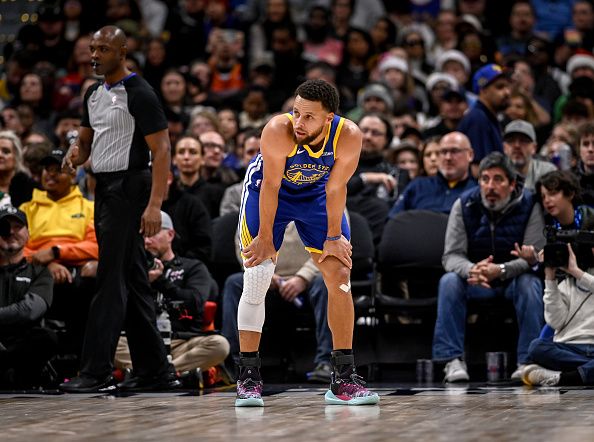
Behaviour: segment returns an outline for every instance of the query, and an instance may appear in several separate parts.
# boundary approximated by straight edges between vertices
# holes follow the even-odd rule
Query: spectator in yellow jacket
[[[98,247],[94,225],[94,203],[83,197],[78,187],[74,185],[74,175],[62,171],[61,164],[65,153],[57,148],[41,160],[42,170],[41,183],[44,190],[34,190],[32,199],[19,207],[26,214],[29,224],[30,237],[25,249],[25,256],[34,264],[47,265],[55,282],[54,291],[54,302],[47,317],[66,322],[66,336],[72,338],[67,341],[74,353],[80,352],[89,304],[92,297],[98,257]]]

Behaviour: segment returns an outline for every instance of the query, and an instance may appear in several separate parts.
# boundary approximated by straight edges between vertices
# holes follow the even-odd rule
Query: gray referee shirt
[[[147,169],[150,161],[150,150],[144,137],[167,128],[167,121],[161,104],[154,90],[144,79],[132,73],[114,85],[109,86],[103,82],[99,82],[91,86],[85,95],[81,125],[92,129],[94,133],[91,151],[91,165],[93,172],[97,173]]]

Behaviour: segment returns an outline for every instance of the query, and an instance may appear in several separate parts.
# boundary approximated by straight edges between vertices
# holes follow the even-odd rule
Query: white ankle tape
[[[350,293],[349,292],[351,288],[351,284],[350,281],[346,284],[341,284],[339,287],[340,289],[346,293]]]

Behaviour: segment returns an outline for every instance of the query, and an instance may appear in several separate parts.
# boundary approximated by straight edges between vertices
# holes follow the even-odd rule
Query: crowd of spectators
[[[84,93],[96,82],[89,47],[92,33],[104,24],[116,25],[127,34],[128,69],[145,78],[159,95],[166,113],[172,150],[168,192],[162,208],[168,222],[162,241],[172,249],[160,260],[174,267],[192,261],[206,280],[223,273],[212,259],[221,238],[213,238],[214,222],[239,210],[242,178],[251,159],[258,153],[262,126],[275,114],[291,111],[295,87],[305,79],[324,79],[336,87],[340,96],[340,113],[358,124],[364,137],[359,165],[348,185],[347,208],[364,216],[376,246],[381,242],[385,224],[407,211],[427,210],[450,215],[444,261],[445,274],[439,288],[439,305],[433,352],[436,360],[456,363],[445,373],[455,380],[468,378],[463,360],[465,308],[457,306],[455,325],[451,310],[473,285],[489,284],[489,296],[504,293],[517,302],[516,292],[531,289],[536,298],[515,308],[542,312],[520,322],[519,365],[532,367],[528,347],[546,318],[554,329],[562,322],[559,311],[548,308],[547,301],[567,289],[573,303],[578,286],[545,284],[534,260],[545,239],[533,226],[546,224],[562,230],[585,225],[594,202],[594,3],[590,0],[499,0],[448,0],[421,2],[378,0],[106,0],[95,2],[48,0],[40,4],[35,21],[22,26],[14,40],[4,46],[4,67],[0,80],[0,206],[20,208],[28,236],[22,255],[37,273],[46,266],[54,281],[53,295],[38,295],[47,325],[65,332],[68,352],[79,353],[97,265],[97,245],[93,224],[94,177],[89,167],[81,167],[75,176],[61,171],[59,165],[80,124]],[[300,293],[313,304],[317,327],[318,348],[313,379],[327,379],[329,351],[323,285],[305,256],[298,256],[273,278],[271,289],[291,305]],[[227,279],[197,283],[199,311],[209,299],[225,307],[220,326],[230,344],[232,362],[238,350],[232,319],[241,289],[241,275],[233,274]],[[575,178],[576,220],[558,218],[545,193],[560,189],[540,182],[558,169]],[[501,215],[513,218],[514,228],[491,234],[497,237],[491,252],[463,222],[471,218],[480,232]],[[0,295],[0,368],[4,368],[3,342],[12,339],[2,311],[21,299]],[[207,373],[206,360],[219,365],[229,344],[216,339],[216,357],[201,358],[197,367]],[[176,292],[160,275],[153,275],[155,293]],[[205,326],[197,322],[188,352],[206,340],[195,338]],[[505,210],[524,198],[522,214],[510,214]],[[14,369],[0,378],[0,384],[14,382]],[[39,328],[39,314],[29,317],[32,330]],[[118,367],[130,369],[123,350]],[[493,179],[506,191],[488,188]],[[190,301],[194,318],[204,317]],[[300,243],[288,233],[289,246]],[[155,254],[157,240],[146,247]],[[506,283],[490,288],[495,278]],[[570,275],[583,276],[572,265]],[[0,238],[0,255],[7,253]],[[594,341],[593,333],[580,343]]]

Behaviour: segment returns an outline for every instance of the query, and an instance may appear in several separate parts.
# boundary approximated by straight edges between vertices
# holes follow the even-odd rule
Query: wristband
[[[340,235],[336,236],[327,236],[326,239],[328,241],[334,241],[339,240],[342,236],[343,235]]]

